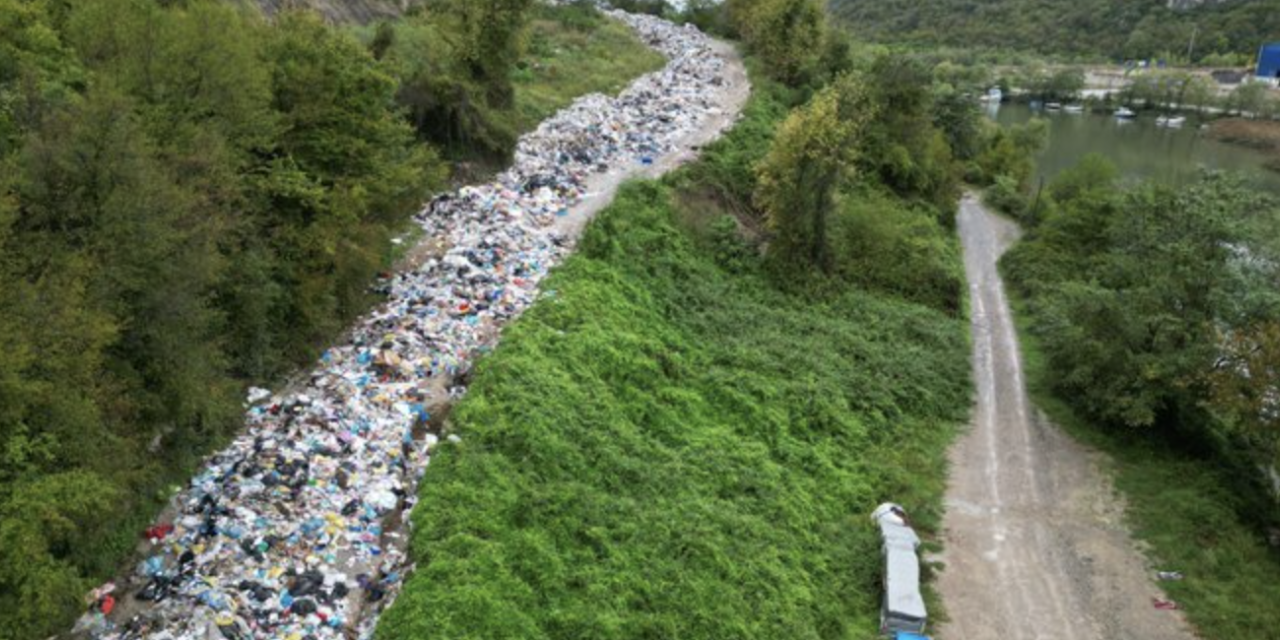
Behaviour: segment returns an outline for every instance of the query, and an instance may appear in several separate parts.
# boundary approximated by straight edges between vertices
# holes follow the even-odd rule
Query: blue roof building
[[[1262,46],[1259,51],[1255,76],[1259,78],[1275,79],[1280,78],[1280,43],[1270,43]]]

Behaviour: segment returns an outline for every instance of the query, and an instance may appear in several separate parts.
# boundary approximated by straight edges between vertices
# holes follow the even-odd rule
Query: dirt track
[[[936,631],[940,640],[1191,640],[1195,637],[1179,612],[1155,609],[1152,598],[1162,597],[1150,568],[1122,524],[1123,506],[1100,469],[1101,457],[1070,440],[1033,407],[1025,391],[1019,348],[1008,303],[996,266],[999,256],[1018,238],[1016,225],[989,212],[969,195],[961,203],[959,222],[972,309],[973,365],[977,396],[971,428],[953,447],[944,526],[945,568],[938,582],[950,619]]]

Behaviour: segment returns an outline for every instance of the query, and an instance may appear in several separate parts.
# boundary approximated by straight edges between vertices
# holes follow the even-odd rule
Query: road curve
[[[938,559],[945,564],[938,585],[950,619],[937,630],[941,640],[1188,640],[1196,638],[1179,612],[1155,609],[1152,599],[1162,596],[1144,559],[1122,524],[1123,506],[1100,468],[1103,458],[1072,441],[1033,407],[1026,392],[1018,343],[1008,302],[996,261],[1019,236],[1017,225],[985,209],[971,194],[962,199],[958,223],[970,296],[976,402],[970,430],[952,447],[943,536],[945,549]]]

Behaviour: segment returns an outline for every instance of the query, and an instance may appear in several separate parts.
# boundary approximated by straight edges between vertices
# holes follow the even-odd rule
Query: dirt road
[[[1122,524],[1122,505],[1100,468],[1101,456],[1076,444],[1037,411],[1026,395],[1018,343],[1008,302],[996,265],[999,256],[1018,238],[1016,225],[988,211],[969,195],[961,203],[959,223],[972,308],[973,366],[977,395],[970,431],[953,446],[944,526],[945,562],[939,585],[950,619],[936,631],[941,640],[1190,640],[1195,638],[1179,612],[1155,609],[1152,598],[1161,597],[1152,572]]]

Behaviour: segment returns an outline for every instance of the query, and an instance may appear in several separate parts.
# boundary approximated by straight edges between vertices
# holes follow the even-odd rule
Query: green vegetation
[[[1033,202],[1028,195],[1032,187],[1031,183],[1035,169],[1034,158],[1048,143],[1048,122],[1041,119],[1034,119],[1024,124],[1007,128],[992,125],[988,123],[978,144],[980,150],[967,167],[967,177],[972,183],[986,187],[983,198],[987,204],[1024,222],[1030,222],[1039,212],[1038,202]]]
[[[923,532],[937,531],[945,478],[945,449],[970,405],[967,326],[961,315],[958,251],[948,230],[955,202],[935,207],[936,191],[954,190],[958,167],[934,118],[942,110],[931,89],[901,94],[889,61],[863,65],[848,56],[827,67],[833,74],[792,74],[793,56],[754,60],[754,93],[739,124],[694,164],[659,181],[632,184],[589,226],[577,252],[543,283],[544,298],[505,330],[502,344],[477,366],[468,395],[453,409],[450,428],[462,441],[438,448],[421,484],[412,543],[417,569],[378,626],[379,638],[871,638],[879,621],[880,540],[865,515],[880,501],[904,502]],[[798,208],[784,201],[817,185]],[[857,122],[827,129],[839,113]],[[881,148],[904,156],[882,165]],[[940,141],[946,153],[917,154]],[[876,264],[876,257],[893,253],[893,265]]]
[[[463,441],[438,452],[423,481],[413,543],[419,567],[379,627],[379,637],[573,638],[694,637],[837,638],[870,636],[878,622],[879,538],[864,516],[878,502],[891,497],[909,504],[927,528],[938,524],[946,444],[968,410],[966,327],[961,319],[886,295],[850,289],[821,300],[777,288],[755,251],[713,251],[715,235],[699,238],[682,229],[683,217],[709,214],[681,211],[679,177],[665,183],[631,185],[589,229],[579,251],[545,285],[548,296],[506,331],[503,344],[478,368],[471,391],[451,418]]]
[[[1027,51],[1073,57],[1087,60],[1160,58],[1172,61],[1238,65],[1249,60],[1263,43],[1273,39],[1280,28],[1280,1],[1206,2],[1194,9],[1182,10],[1169,9],[1166,0],[1083,0],[1071,3],[1052,0],[998,0],[976,3],[966,0],[831,0],[831,9],[854,33],[874,40]]]
[[[545,67],[538,51],[577,51],[587,32],[600,31],[604,46],[639,51],[636,39],[583,7],[538,10],[533,52],[522,58],[527,0],[433,3],[434,11],[373,31],[367,44],[307,13],[286,12],[271,22],[229,3],[214,1],[97,0],[90,2],[0,0],[0,639],[40,637],[68,628],[88,588],[111,574],[136,544],[138,533],[197,460],[240,426],[242,392],[247,383],[280,380],[374,301],[367,286],[392,257],[390,239],[451,169],[443,159],[507,153],[523,121],[513,115],[553,107],[579,91],[614,89],[626,74],[653,64],[650,54],[627,66],[593,66],[591,74],[545,90],[552,76],[525,71]],[[414,52],[414,39],[442,31],[451,37]],[[500,136],[484,127],[501,121]]]
[[[1127,494],[1135,534],[1148,542],[1158,566],[1183,572],[1188,579],[1164,585],[1206,637],[1225,639],[1256,637],[1259,630],[1280,628],[1272,603],[1280,596],[1272,578],[1280,567],[1280,556],[1265,544],[1265,533],[1280,524],[1280,510],[1257,469],[1280,463],[1280,428],[1265,397],[1274,389],[1277,351],[1273,338],[1280,305],[1275,286],[1277,203],[1226,176],[1209,174],[1197,183],[1175,189],[1147,184],[1123,188],[1114,167],[1096,155],[1055,179],[1047,189],[1026,238],[1003,259],[1002,266],[1015,293],[1023,299],[1024,344],[1033,394],[1058,422],[1115,456],[1117,485]]]

